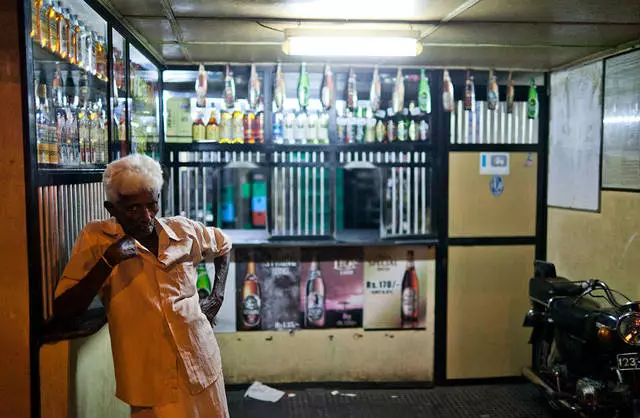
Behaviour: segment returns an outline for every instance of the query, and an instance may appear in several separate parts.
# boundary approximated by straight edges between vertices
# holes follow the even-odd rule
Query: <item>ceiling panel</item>
[[[633,40],[640,39],[640,25],[628,25],[614,26],[577,24],[516,24],[502,23],[498,24],[463,22],[453,22],[442,26],[425,39],[425,42],[448,43],[483,43],[517,45],[537,45],[574,46],[593,46],[612,47]]]
[[[565,22],[598,22],[621,23],[640,23],[640,0],[620,0],[613,2],[602,0],[538,0],[532,1],[510,0],[482,0],[478,4],[457,16],[456,20],[524,21]]]
[[[128,16],[136,15],[141,16],[153,16],[164,17],[161,6],[161,0],[101,0],[110,3],[123,15]]]
[[[598,48],[520,48],[472,47],[426,47],[420,57],[410,58],[385,58],[358,59],[354,61],[362,65],[419,65],[439,67],[474,68],[514,68],[544,70],[573,61],[598,51]],[[189,50],[194,62],[256,62],[260,63],[280,61],[285,62],[298,62],[302,61],[313,62],[353,63],[354,59],[346,58],[329,60],[320,58],[300,57],[294,57],[283,54],[279,46],[248,46],[240,48],[232,45],[190,45]]]
[[[223,17],[229,17],[313,19],[374,19],[389,20],[393,19],[412,20],[439,20],[464,3],[464,0],[396,0],[392,2],[385,0],[237,0],[233,1],[223,0],[172,0],[172,7],[177,17],[185,16],[204,17],[210,16]]]
[[[151,43],[165,41],[176,41],[175,37],[170,24],[168,20],[162,19],[150,19],[128,18],[127,19],[134,27],[138,31]]]
[[[161,51],[163,56],[165,60],[172,61],[184,61],[185,59],[183,54],[178,44],[151,44],[157,51]]]

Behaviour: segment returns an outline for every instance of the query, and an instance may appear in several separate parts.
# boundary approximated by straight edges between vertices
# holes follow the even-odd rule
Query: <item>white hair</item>
[[[108,202],[115,203],[124,195],[131,195],[139,193],[143,191],[151,191],[156,193],[160,193],[163,185],[162,169],[159,163],[146,155],[136,153],[122,158],[107,165],[103,175],[103,183]]]

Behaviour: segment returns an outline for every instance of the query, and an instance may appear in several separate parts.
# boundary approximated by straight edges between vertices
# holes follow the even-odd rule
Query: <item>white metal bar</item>
[[[317,152],[311,152],[312,162],[315,164],[312,168],[312,206],[313,210],[312,223],[312,235],[316,235],[317,231],[317,217],[318,213],[317,202],[317,169],[315,165],[317,158]]]

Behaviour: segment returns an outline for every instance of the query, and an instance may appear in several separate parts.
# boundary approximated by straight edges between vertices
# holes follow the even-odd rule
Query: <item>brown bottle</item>
[[[325,306],[325,285],[315,257],[312,261],[310,266],[308,279],[306,285],[305,328],[323,328],[325,325],[325,316],[326,311]]]
[[[407,260],[407,267],[403,277],[402,288],[401,313],[402,328],[412,328],[416,327],[418,322],[419,302],[419,288],[418,277],[415,268],[414,255],[414,251],[408,251]]]
[[[250,259],[247,265],[247,270],[242,289],[242,295],[241,314],[242,322],[240,326],[241,330],[253,330],[260,329],[261,325],[261,303],[260,288],[256,271],[253,255],[250,255]]]

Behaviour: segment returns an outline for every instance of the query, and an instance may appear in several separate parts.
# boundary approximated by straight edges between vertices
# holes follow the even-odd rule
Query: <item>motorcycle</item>
[[[573,281],[557,276],[554,264],[536,260],[534,277],[530,279],[529,292],[531,307],[524,320],[524,326],[533,328],[529,342],[532,346],[532,367],[523,369],[524,376],[542,390],[550,406],[555,410],[570,411],[581,417],[627,417],[640,418],[640,302],[633,301],[621,293],[610,288],[605,282],[597,280]]]

